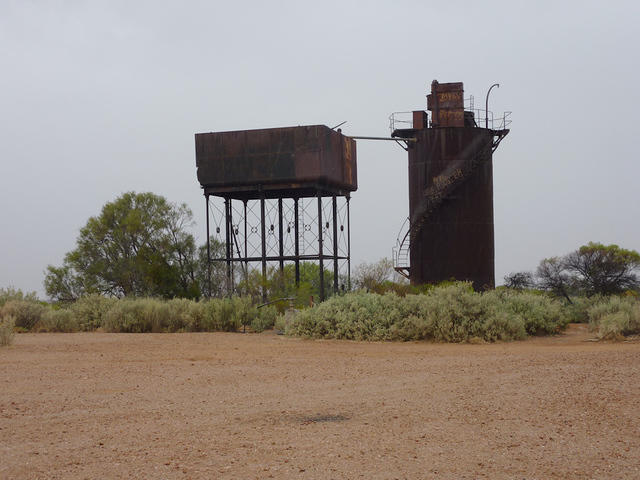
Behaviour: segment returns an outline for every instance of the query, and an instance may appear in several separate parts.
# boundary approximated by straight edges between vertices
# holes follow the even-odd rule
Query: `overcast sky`
[[[196,177],[193,133],[310,124],[343,125],[344,134],[387,136],[389,113],[424,108],[431,80],[464,82],[466,96],[472,93],[481,104],[488,87],[496,81],[489,108],[497,112],[513,110],[512,130],[494,156],[494,193],[497,281],[511,271],[534,269],[543,257],[564,254],[591,240],[640,250],[640,204],[638,200],[640,117],[638,42],[640,2],[606,2],[318,1],[221,2],[107,1],[0,1],[0,287],[13,286],[43,295],[42,281],[47,264],[60,265],[66,252],[73,249],[80,228],[107,203],[126,191],[151,191],[191,207],[197,223],[193,231],[201,243],[205,238],[204,200]],[[393,142],[358,142],[358,191],[352,195],[352,259],[355,264],[388,256],[408,210],[407,154]]]

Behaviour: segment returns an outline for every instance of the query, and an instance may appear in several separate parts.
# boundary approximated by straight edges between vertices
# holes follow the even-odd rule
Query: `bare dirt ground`
[[[491,345],[450,345],[423,343],[369,343],[334,341],[308,341],[267,334],[186,333],[182,334],[25,334],[17,336],[14,346],[0,349],[0,479],[59,479],[307,478],[580,479],[640,479],[640,342],[593,343],[582,324],[557,337]]]

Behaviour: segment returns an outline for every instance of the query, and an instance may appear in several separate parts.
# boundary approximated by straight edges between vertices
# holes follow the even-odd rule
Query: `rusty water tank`
[[[431,114],[431,122],[426,122],[426,112],[413,112],[414,128],[398,130],[392,134],[397,137],[412,137],[417,140],[409,144],[408,153],[410,232],[409,259],[408,276],[412,284],[436,283],[448,280],[463,280],[472,282],[475,290],[495,288],[494,255],[493,174],[492,153],[508,130],[496,130],[477,127],[473,113],[464,111],[463,83],[439,83],[434,80],[427,104]]]
[[[290,127],[195,134],[197,177],[206,194],[225,196],[233,198],[255,198],[262,196],[274,198],[289,196],[316,196],[319,191],[342,195],[357,190],[356,141],[324,125]]]
[[[410,218],[416,221],[425,192],[439,183],[458,182],[462,173],[456,168],[450,168],[453,162],[461,160],[468,163],[483,150],[488,157],[472,174],[451,191],[424,221],[422,227],[410,242],[410,279],[413,284],[436,283],[450,279],[471,281],[477,290],[495,287],[494,257],[493,181],[491,152],[486,152],[493,135],[485,129],[464,127],[425,128],[415,133],[417,140],[415,147],[409,150],[409,176]]]

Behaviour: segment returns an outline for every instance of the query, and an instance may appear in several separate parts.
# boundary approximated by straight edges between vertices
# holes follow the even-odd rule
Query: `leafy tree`
[[[71,265],[65,260],[64,265],[57,267],[50,265],[48,266],[44,281],[44,286],[48,296],[57,301],[65,303],[70,303],[75,301],[84,295],[87,291],[82,282],[82,278],[76,274]]]
[[[394,272],[392,259],[387,258],[383,258],[378,261],[373,263],[364,262],[355,267],[353,275],[353,283],[356,288],[362,288],[368,290],[373,290],[377,287],[388,281],[392,278]]]
[[[545,289],[564,297],[571,303],[569,295],[573,292],[585,294],[588,296],[617,294],[629,290],[639,289],[640,283],[637,273],[640,268],[640,254],[634,250],[627,250],[615,245],[604,245],[600,243],[591,242],[562,257],[555,257],[543,260],[537,270],[537,276],[540,288]]]
[[[562,296],[570,303],[572,303],[569,294],[573,280],[566,271],[563,259],[559,257],[551,257],[553,258],[543,259],[537,269],[536,273],[538,280],[538,284],[539,288],[549,291],[558,296]]]
[[[512,289],[521,290],[535,287],[535,278],[531,272],[524,271],[522,272],[513,272],[509,274],[504,277],[505,282],[505,286]]]
[[[596,294],[607,295],[621,293],[627,290],[637,289],[640,284],[636,273],[640,268],[640,255],[637,251],[624,249],[615,244],[606,246],[600,243],[591,242],[564,257],[564,264],[567,271],[574,275],[577,285],[589,296]]]
[[[104,205],[99,216],[91,217],[81,230],[76,242],[76,248],[67,254],[61,267],[48,266],[44,284],[47,293],[53,300],[70,301],[85,293],[97,293],[118,297],[127,296],[198,297],[201,291],[196,276],[196,250],[194,238],[185,229],[193,224],[192,213],[186,204],[177,205],[168,202],[164,197],[149,193],[129,192]]]

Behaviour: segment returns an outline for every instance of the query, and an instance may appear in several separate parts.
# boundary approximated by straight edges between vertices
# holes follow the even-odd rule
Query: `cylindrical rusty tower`
[[[476,291],[495,287],[494,251],[492,152],[508,132],[502,124],[499,130],[477,127],[474,111],[464,111],[463,83],[440,84],[435,80],[432,85],[432,92],[428,97],[428,108],[433,113],[430,126],[426,112],[413,112],[413,128],[394,131],[394,136],[417,139],[408,148],[409,163],[408,168],[409,178],[410,226],[403,242],[408,244],[410,264],[405,266],[396,265],[396,269],[410,278],[412,284],[435,283],[450,279],[471,281]]]

